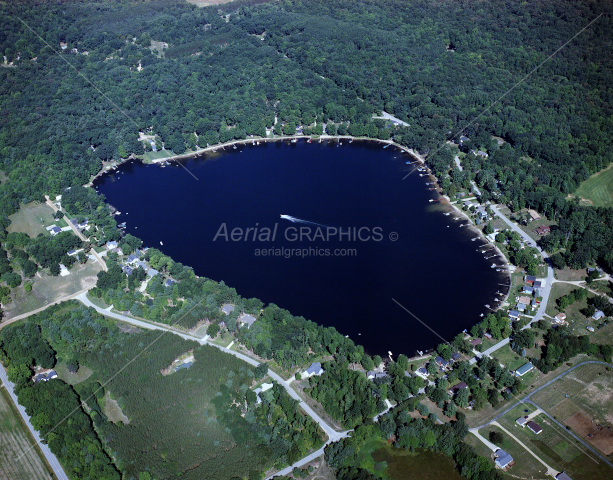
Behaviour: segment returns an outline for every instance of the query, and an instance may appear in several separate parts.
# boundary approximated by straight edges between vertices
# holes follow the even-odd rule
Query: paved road
[[[599,361],[586,361],[578,364],[560,374],[536,389],[521,400],[512,405],[496,416],[487,423],[476,427],[472,430],[479,430],[496,421],[513,409],[525,403],[528,403],[542,410],[545,415],[547,416],[564,430],[578,440],[588,449],[613,468],[613,464],[600,454],[580,437],[576,435],[571,431],[567,430],[565,425],[563,425],[546,412],[545,409],[535,403],[530,398],[535,394],[576,369],[587,364],[598,364],[610,367],[613,367],[613,365]]]
[[[551,267],[548,254],[538,246],[532,238],[514,223],[498,210],[497,206],[491,204],[490,206],[493,212],[508,225],[510,229],[518,233],[527,245],[530,245],[538,250],[545,260],[548,270],[546,281],[546,286],[542,289],[542,300],[537,312],[527,325],[521,329],[529,328],[531,324],[540,320],[545,314],[552,285],[555,281],[553,268]],[[510,342],[508,337],[483,352],[482,355],[489,355]],[[469,362],[471,365],[476,363],[477,358],[473,357]]]
[[[24,407],[19,404],[17,397],[14,392],[14,384],[8,380],[7,374],[2,366],[0,364],[0,378],[5,386],[20,414],[24,420],[36,442],[39,446],[42,452],[46,458],[56,476],[60,480],[68,480],[68,477],[65,473],[55,455],[49,449],[48,445],[42,443],[38,432],[33,427],[30,422],[30,418],[26,412]]]
[[[283,475],[289,473],[295,467],[299,467],[313,460],[323,454],[323,450],[327,444],[337,441],[348,436],[350,431],[338,432],[331,427],[307,404],[302,399],[286,380],[271,370],[267,374],[285,388],[289,395],[299,402],[299,406],[318,424],[328,437],[327,441],[322,448],[274,475]],[[207,344],[215,347],[229,354],[233,355],[254,366],[258,366],[259,362],[243,354],[215,344],[208,342],[209,336],[202,338],[197,337],[170,329],[170,327],[148,323],[119,314],[107,311],[93,304],[87,297],[86,292],[74,297],[79,300],[87,306],[93,308],[101,314],[122,321],[147,329],[166,331],[180,336],[185,339],[194,340],[202,344]]]

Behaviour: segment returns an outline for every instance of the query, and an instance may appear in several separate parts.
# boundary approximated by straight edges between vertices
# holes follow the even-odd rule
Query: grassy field
[[[520,367],[528,361],[516,353],[507,345],[506,345],[501,348],[495,351],[491,356],[499,362],[503,364],[509,370],[515,370]]]
[[[479,434],[488,440],[490,431],[496,431],[503,434],[503,441],[498,446],[511,455],[516,463],[508,472],[509,476],[517,478],[530,478],[546,480],[546,474],[545,467],[539,462],[505,432],[495,426],[489,426],[479,430]]]
[[[24,232],[33,239],[41,233],[46,233],[45,227],[54,224],[54,213],[52,208],[44,204],[33,202],[26,205],[22,205],[18,211],[9,217],[11,223],[7,229],[8,232]]]
[[[52,473],[38,447],[29,449],[35,442],[9,397],[3,385],[0,391],[0,478],[4,480],[17,480],[48,479],[57,478]]]
[[[80,366],[79,370],[74,374],[69,372],[65,363],[58,363],[54,368],[58,375],[58,377],[66,383],[71,385],[75,385],[80,383],[88,379],[93,373],[90,369],[85,366]]]
[[[596,421],[613,427],[613,373],[606,370],[603,365],[589,364],[580,367],[534,395],[533,401],[539,405],[545,407],[550,414],[557,417],[558,421],[562,422],[577,411],[582,410],[591,416]]]
[[[152,152],[154,151],[144,153],[141,157],[146,161],[150,161],[158,159],[167,158],[173,156],[173,155],[170,151],[166,150],[161,150],[163,151]]]
[[[128,417],[124,414],[121,408],[118,404],[116,400],[112,399],[109,392],[107,391],[104,398],[104,406],[103,410],[104,414],[108,417],[109,421],[116,423],[120,422],[127,425],[130,421]]]
[[[31,292],[25,292],[23,286],[14,289],[13,294],[13,301],[5,307],[5,314],[8,319],[34,310],[43,307],[48,304],[87,288],[93,287],[97,280],[96,274],[101,270],[99,263],[91,260],[83,265],[76,265],[72,267],[70,275],[63,277],[54,277],[39,272],[34,278]]]
[[[598,207],[613,207],[613,164],[607,168],[593,175],[581,183],[574,195],[583,201],[581,202]]]

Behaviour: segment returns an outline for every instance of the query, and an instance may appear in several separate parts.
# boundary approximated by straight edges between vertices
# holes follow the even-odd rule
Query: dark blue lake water
[[[451,209],[431,200],[439,196],[426,185],[429,180],[416,172],[403,179],[414,167],[404,163],[412,159],[393,147],[385,148],[374,142],[308,144],[301,140],[295,144],[273,143],[227,149],[223,152],[181,161],[197,180],[181,167],[126,163],[112,176],[105,176],[96,182],[97,190],[107,196],[108,202],[119,210],[118,222],[127,221],[127,232],[141,238],[146,246],[158,248],[175,260],[193,267],[197,275],[223,281],[245,298],[256,297],[326,326],[332,326],[364,347],[371,354],[404,353],[410,356],[417,350],[428,349],[449,338],[480,320],[479,314],[489,312],[484,304],[493,304],[496,290],[505,291],[506,278],[490,266],[493,260],[500,264],[500,259],[487,259],[476,249],[483,241],[470,241],[478,234],[443,214]],[[400,307],[393,298],[431,328],[433,332]],[[312,223],[293,222],[279,217],[283,214]],[[304,250],[307,256],[296,256],[296,249]]]

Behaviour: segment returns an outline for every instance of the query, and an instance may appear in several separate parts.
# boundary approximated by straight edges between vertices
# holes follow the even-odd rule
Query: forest
[[[323,445],[322,433],[312,419],[299,411],[296,402],[276,383],[259,402],[251,387],[266,376],[267,368],[255,368],[213,347],[181,339],[171,334],[122,328],[75,301],[54,306],[20,323],[8,326],[0,332],[0,359],[8,368],[9,378],[16,383],[20,403],[25,406],[32,420],[72,478],[135,478],[146,472],[153,478],[180,478],[195,479],[262,478],[262,473],[272,467],[280,469]],[[31,381],[33,365],[52,369],[57,363],[65,364],[72,375],[84,365],[95,372],[87,380],[72,386],[60,379],[36,383]],[[109,394],[129,420],[127,424],[110,422],[103,407]],[[169,370],[174,361],[187,355],[193,359],[191,368],[179,371]]]
[[[341,133],[388,138],[424,154],[445,193],[453,193],[474,179],[482,189],[484,202],[495,197],[516,211],[527,206],[541,211],[560,224],[542,243],[558,264],[580,268],[596,260],[613,267],[611,209],[594,209],[565,200],[582,180],[611,163],[611,93],[606,84],[613,74],[609,45],[598,40],[612,35],[607,2],[461,2],[342,0],[332,3],[320,1],[242,2],[207,8],[170,0],[101,2],[6,2],[0,5],[0,47],[6,60],[0,71],[0,167],[10,179],[1,185],[0,222],[5,226],[20,203],[63,192],[66,187],[86,184],[106,160],[119,160],[151,148],[148,142],[139,142],[139,131],[154,136],[161,147],[181,154],[185,149],[263,133],[265,126],[290,135],[296,125],[316,134],[324,123]],[[465,134],[463,172],[453,166],[453,154],[444,142],[457,140]],[[371,117],[382,109],[408,122],[410,127],[391,126]],[[487,158],[470,153],[479,149],[486,150]]]

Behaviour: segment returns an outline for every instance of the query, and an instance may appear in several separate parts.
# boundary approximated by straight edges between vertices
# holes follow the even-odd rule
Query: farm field
[[[11,223],[6,230],[9,232],[21,232],[26,233],[29,237],[34,238],[40,234],[46,232],[45,227],[54,224],[54,213],[52,208],[43,203],[33,202],[22,206],[17,212],[9,217]]]
[[[582,203],[588,204],[598,207],[609,207],[613,206],[613,169],[610,165],[608,168],[593,175],[581,183],[574,195],[581,199]]]
[[[29,448],[34,442],[33,438],[14,407],[3,385],[2,384],[0,395],[0,479],[5,480],[15,480],[48,479],[56,478],[51,473],[37,447],[32,449]]]
[[[545,406],[548,412],[567,425],[604,454],[610,457],[613,452],[613,374],[601,365],[591,364],[580,367],[547,388],[534,395],[533,400],[537,405]]]

